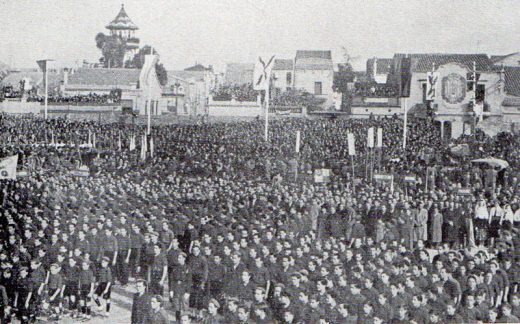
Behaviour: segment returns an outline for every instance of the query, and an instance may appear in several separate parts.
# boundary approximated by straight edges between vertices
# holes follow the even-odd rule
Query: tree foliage
[[[126,42],[120,37],[113,35],[106,35],[102,33],[98,33],[95,39],[97,47],[101,50],[104,67],[109,68],[118,68],[123,67],[124,61],[124,57],[126,50]]]

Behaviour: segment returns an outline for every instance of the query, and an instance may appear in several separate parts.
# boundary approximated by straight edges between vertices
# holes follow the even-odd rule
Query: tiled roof
[[[296,53],[296,60],[312,58],[332,60],[331,51],[329,50],[323,51],[321,50],[298,50]]]
[[[207,68],[201,64],[196,64],[196,65],[189,67],[183,70],[188,71],[210,71],[213,69],[209,67]]]
[[[505,55],[492,55],[490,58],[490,60],[494,63],[496,63],[506,58],[514,55],[519,54],[519,52],[516,52]]]
[[[100,68],[99,69],[93,68],[81,68],[72,74],[68,76],[68,85],[107,86],[129,86],[138,83],[141,70],[139,69],[118,69],[114,68],[110,69]]]
[[[411,60],[411,66],[412,72],[424,73],[432,70],[433,65],[434,63],[436,68],[449,63],[454,63],[461,64],[471,71],[473,68],[473,63],[476,62],[476,69],[479,71],[494,71],[493,63],[487,55],[488,54],[455,54],[433,53],[431,54],[410,54]],[[393,59],[405,57],[405,54],[395,54]]]
[[[292,59],[275,59],[273,67],[273,70],[293,70],[294,65]]]
[[[505,75],[505,88],[504,88],[506,93],[513,96],[520,96],[520,67],[504,67]]]
[[[383,58],[377,58],[376,69],[376,74],[388,74],[391,72],[393,63],[394,61],[393,59]],[[367,60],[367,74],[373,76],[373,70],[375,57]]]
[[[295,69],[302,70],[333,70],[333,65],[331,55],[331,51],[322,51],[304,50],[300,50],[296,52]]]
[[[132,21],[127,14],[124,8],[124,5],[122,5],[121,9],[117,16],[116,17],[111,23],[105,27],[108,29],[113,29],[122,30],[124,29],[137,30],[138,28]]]
[[[204,81],[205,71],[195,71],[179,70],[175,70],[173,71],[167,71],[168,77],[170,80],[170,77],[174,77],[186,80],[187,81],[191,81],[189,80],[196,81]]]

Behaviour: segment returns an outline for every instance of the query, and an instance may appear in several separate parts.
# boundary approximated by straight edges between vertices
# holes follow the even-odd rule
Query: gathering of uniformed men
[[[4,324],[16,318],[27,324],[43,317],[58,320],[65,316],[84,321],[101,316],[110,322],[113,289],[134,289],[131,324],[168,323],[172,319],[181,323],[404,323],[517,322],[520,315],[520,235],[519,182],[520,152],[517,138],[505,143],[500,137],[470,137],[464,141],[482,149],[472,151],[475,156],[450,157],[448,143],[441,141],[437,130],[425,120],[410,120],[410,148],[403,153],[398,135],[403,122],[395,117],[378,120],[300,120],[272,121],[269,144],[262,143],[262,124],[257,121],[192,125],[162,125],[151,128],[156,151],[143,162],[138,151],[129,151],[127,135],[120,150],[117,144],[118,135],[143,134],[143,127],[136,125],[109,124],[2,115],[0,137],[10,136],[9,144],[1,147],[0,157],[18,154],[23,167],[30,167],[30,176],[19,180],[1,180],[0,315]],[[350,128],[357,138],[355,163],[364,168],[363,144],[368,127],[383,127],[385,152],[379,164],[380,171],[395,175],[396,181],[391,186],[364,178],[352,181],[351,169],[338,162],[348,157],[347,141],[340,140]],[[51,132],[57,143],[82,143],[89,132],[96,133],[97,151],[80,152],[77,147],[44,144]],[[507,159],[510,165],[507,171],[472,165],[469,159],[486,155]],[[316,168],[331,168],[333,176],[328,184],[317,183],[308,176]],[[79,164],[90,164],[89,177],[74,177],[69,174]],[[294,157],[294,130],[304,133],[300,153]],[[288,161],[298,158],[298,178],[289,172]],[[399,175],[415,174],[416,182],[397,180]],[[404,158],[396,163],[395,154]]]

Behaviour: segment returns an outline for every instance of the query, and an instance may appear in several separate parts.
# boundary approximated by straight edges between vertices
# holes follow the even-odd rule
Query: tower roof
[[[107,29],[112,30],[137,30],[138,28],[132,21],[127,14],[124,8],[123,4],[120,11],[113,21],[109,23],[106,27]]]

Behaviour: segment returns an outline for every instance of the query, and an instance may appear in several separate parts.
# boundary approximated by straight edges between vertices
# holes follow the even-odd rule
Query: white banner
[[[348,146],[348,152],[350,156],[352,156],[356,155],[355,148],[355,138],[353,133],[349,133],[347,134]]]
[[[13,155],[15,156],[12,156],[0,159],[0,179],[10,179],[15,180],[16,178],[16,170],[18,159],[18,155]]]
[[[383,146],[383,132],[382,128],[378,128],[377,131],[377,147],[380,148]]]
[[[369,148],[373,148],[374,146],[374,129],[375,128],[371,127],[368,129],[367,140],[367,145]]]
[[[301,137],[300,139],[301,134],[300,136],[300,131],[297,131],[296,134],[296,145],[295,149],[296,153],[299,153],[300,151],[300,143]]]

